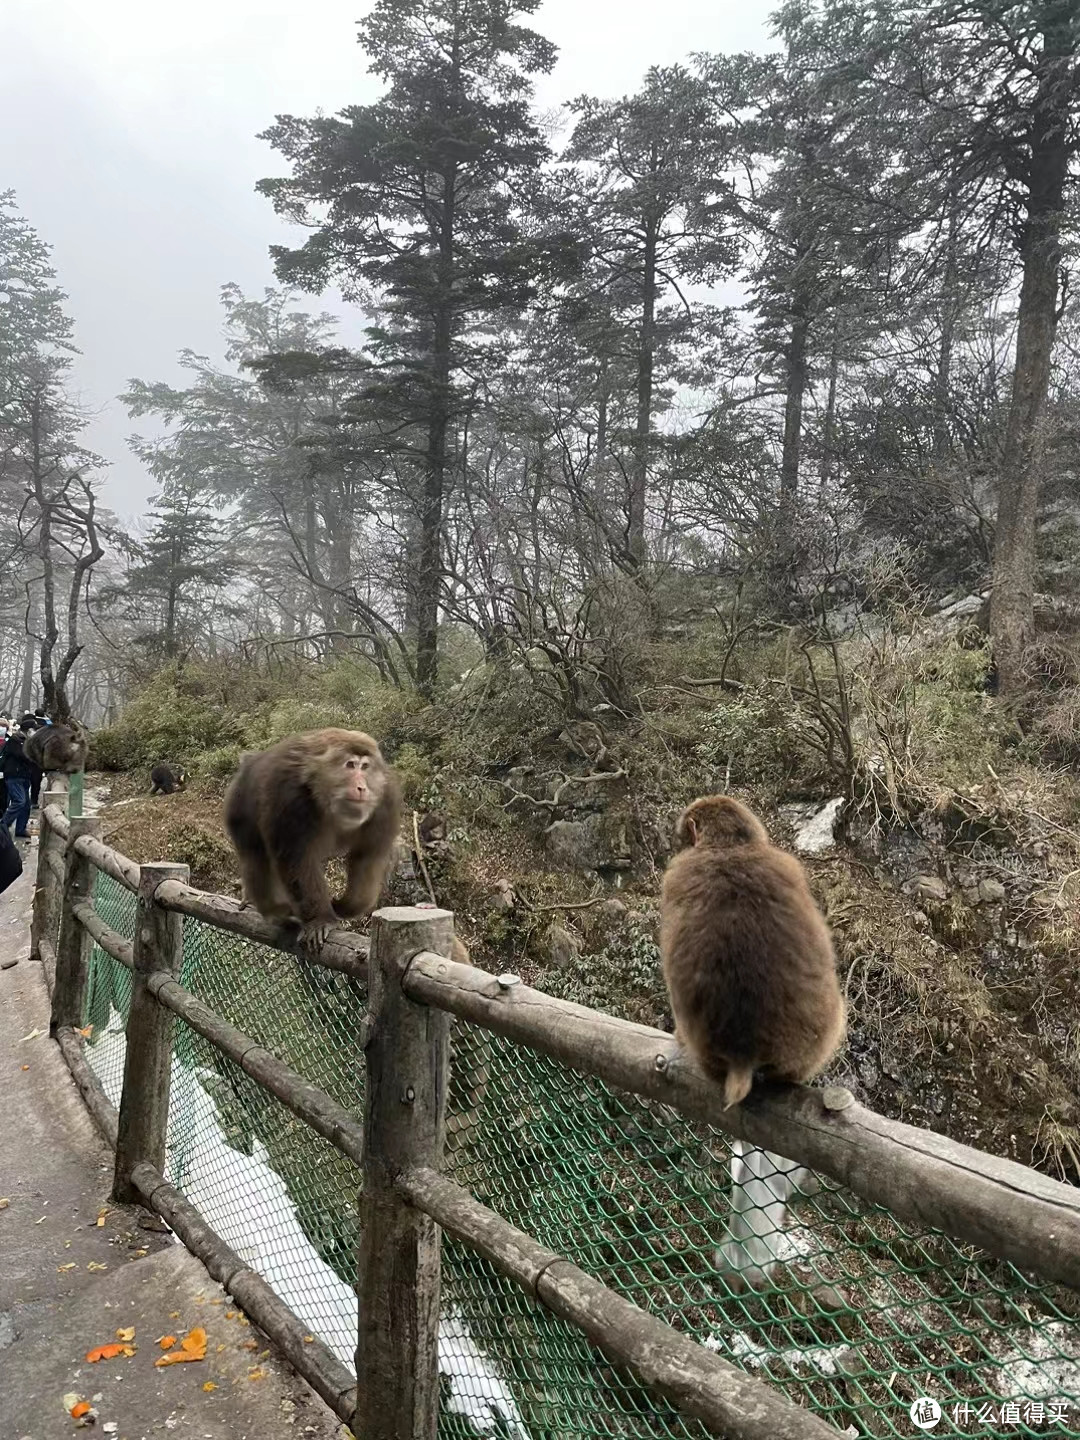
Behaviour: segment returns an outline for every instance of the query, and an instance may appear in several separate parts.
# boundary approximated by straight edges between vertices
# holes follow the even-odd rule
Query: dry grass
[[[108,802],[102,811],[103,837],[108,843],[140,864],[161,861],[189,864],[192,884],[200,888],[228,894],[238,894],[238,874],[221,815],[222,787],[203,785],[170,795],[149,796],[141,779],[125,775],[102,774],[87,776],[87,784],[99,784],[110,792]]]

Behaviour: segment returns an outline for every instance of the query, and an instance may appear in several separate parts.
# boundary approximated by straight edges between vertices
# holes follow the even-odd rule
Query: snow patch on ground
[[[842,1359],[852,1355],[851,1346],[844,1344],[775,1350],[760,1344],[743,1332],[736,1331],[726,1337],[714,1333],[703,1341],[706,1348],[741,1362],[751,1369],[785,1366],[796,1374],[805,1374],[808,1370],[827,1377],[844,1373]]]
[[[804,1226],[789,1226],[788,1202],[808,1178],[808,1172],[795,1162],[740,1140],[732,1142],[730,1169],[732,1182],[731,1212],[727,1220],[728,1240],[716,1251],[716,1265],[722,1270],[739,1274],[754,1288],[767,1284],[777,1264],[818,1253],[820,1245],[813,1233]]]
[[[794,835],[794,849],[801,854],[815,855],[825,853],[833,848],[835,827],[844,802],[844,797],[836,797],[828,802],[822,809],[798,826]]]
[[[998,1392],[1003,1398],[1024,1397],[1039,1400],[1060,1400],[1074,1405],[1080,1393],[1080,1336],[1074,1327],[1061,1322],[1052,1322],[1040,1330],[1030,1330],[1013,1337],[1016,1346],[1000,1363]]]

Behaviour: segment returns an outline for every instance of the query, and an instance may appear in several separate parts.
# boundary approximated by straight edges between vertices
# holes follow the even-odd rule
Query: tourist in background
[[[7,786],[8,802],[2,823],[4,829],[9,830],[14,824],[16,840],[30,841],[28,826],[31,807],[31,790],[35,777],[40,784],[41,769],[23,753],[28,732],[20,726],[8,739],[0,755],[0,772]]]
[[[0,826],[0,893],[10,886],[21,875],[23,867],[21,856],[6,826]]]

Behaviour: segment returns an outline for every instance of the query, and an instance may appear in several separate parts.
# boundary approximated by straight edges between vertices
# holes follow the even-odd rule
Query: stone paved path
[[[344,1432],[325,1406],[270,1352],[265,1339],[247,1323],[200,1264],[167,1234],[141,1226],[155,1223],[143,1212],[110,1206],[111,1156],[87,1115],[57,1047],[48,1038],[48,1006],[41,967],[26,958],[36,841],[21,880],[0,897],[0,965],[18,956],[15,967],[0,970],[0,1440],[63,1440],[82,1433],[64,1409],[63,1396],[71,1392],[93,1403],[98,1419],[87,1435],[131,1440],[170,1435],[186,1440],[331,1440]],[[158,1337],[202,1325],[209,1335],[206,1361],[155,1369]],[[89,1365],[85,1353],[134,1326],[137,1354]]]

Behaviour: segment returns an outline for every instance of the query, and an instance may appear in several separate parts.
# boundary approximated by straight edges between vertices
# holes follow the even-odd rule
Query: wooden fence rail
[[[532,1298],[572,1325],[686,1415],[729,1440],[826,1440],[841,1433],[771,1387],[690,1340],[518,1230],[441,1174],[449,1077],[449,1027],[451,1014],[555,1058],[562,1063],[824,1173],[904,1218],[934,1226],[1045,1277],[1080,1289],[1080,1196],[1072,1186],[866,1110],[845,1091],[779,1087],[725,1112],[719,1090],[661,1032],[566,1002],[450,959],[454,917],[448,912],[407,906],[382,910],[373,917],[371,942],[338,931],[324,946],[320,962],[367,983],[368,1008],[355,1040],[367,1059],[363,1122],[180,985],[183,915],[287,952],[296,949],[295,928],[273,924],[237,902],[191,888],[184,866],[138,865],[101,843],[96,820],[66,818],[63,793],[49,791],[44,805],[32,944],[52,985],[52,1032],[96,1120],[116,1150],[115,1198],[142,1202],[161,1215],[361,1440],[435,1440],[438,1420],[440,1234],[444,1229],[488,1260]],[[182,1020],[362,1170],[357,1384],[325,1344],[306,1338],[307,1327],[224,1242],[163,1175],[175,1017]],[[81,1035],[91,940],[134,973],[120,1112],[110,1103],[86,1058]],[[115,933],[92,908],[93,870],[100,869],[138,896],[134,944]]]

